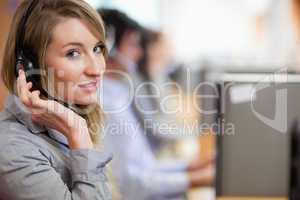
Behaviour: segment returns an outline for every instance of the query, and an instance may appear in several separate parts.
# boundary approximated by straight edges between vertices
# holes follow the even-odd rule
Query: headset
[[[62,101],[55,98],[48,94],[48,92],[43,89],[41,82],[41,72],[39,66],[38,68],[38,63],[36,54],[28,47],[24,44],[24,38],[26,27],[27,22],[32,12],[37,5],[40,0],[32,0],[29,5],[28,8],[22,18],[21,18],[19,26],[17,32],[17,36],[15,49],[16,61],[15,73],[17,78],[18,78],[18,73],[20,69],[24,70],[24,71],[26,75],[26,81],[28,82],[32,82],[32,86],[31,91],[35,90],[39,90],[41,95],[51,100],[54,100],[62,104],[67,107],[69,107],[68,103]]]

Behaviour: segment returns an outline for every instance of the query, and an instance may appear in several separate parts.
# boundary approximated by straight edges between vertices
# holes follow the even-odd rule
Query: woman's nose
[[[92,56],[91,55],[88,59],[88,61],[86,63],[85,72],[87,75],[98,76],[99,76],[104,72],[105,68],[105,64],[104,59],[98,57]]]

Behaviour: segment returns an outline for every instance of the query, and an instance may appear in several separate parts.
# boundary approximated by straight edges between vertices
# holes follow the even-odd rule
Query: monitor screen
[[[250,75],[242,78],[224,80],[220,85],[220,103],[219,114],[221,126],[217,139],[217,166],[216,187],[217,196],[277,196],[281,197],[288,196],[289,192],[290,172],[290,137],[289,130],[293,122],[300,114],[300,83],[296,75],[290,80],[280,81],[276,82],[275,79],[261,79],[253,80]],[[235,78],[239,75],[235,73]],[[262,78],[268,74],[263,74]]]

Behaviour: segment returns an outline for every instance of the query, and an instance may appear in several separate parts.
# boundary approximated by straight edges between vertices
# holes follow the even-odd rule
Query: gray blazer
[[[0,199],[5,200],[89,200],[106,200],[111,199],[111,193],[108,186],[107,178],[104,172],[106,164],[112,159],[112,155],[95,150],[80,149],[72,150],[68,148],[66,138],[60,133],[54,130],[39,126],[31,121],[30,113],[26,109],[17,96],[10,95],[7,99],[4,111],[0,113]]]

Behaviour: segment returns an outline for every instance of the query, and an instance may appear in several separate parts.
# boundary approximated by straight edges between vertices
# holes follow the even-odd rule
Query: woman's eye
[[[93,51],[98,54],[103,53],[104,46],[103,45],[99,45],[93,48],[95,49]]]
[[[68,52],[66,56],[69,58],[72,58],[70,59],[78,57],[80,54],[79,52],[75,50],[72,50]]]

